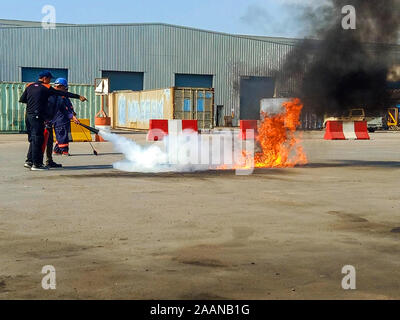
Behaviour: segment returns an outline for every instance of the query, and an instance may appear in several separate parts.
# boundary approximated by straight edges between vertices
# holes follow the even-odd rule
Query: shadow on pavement
[[[61,169],[56,170],[60,172],[67,171],[107,170],[112,170],[114,171],[74,174],[64,174],[57,177],[66,177],[78,179],[95,178],[133,178],[137,177],[162,178],[190,178],[192,177],[202,179],[220,177],[236,177],[241,178],[242,176],[236,174],[236,170],[216,170],[185,172],[166,172],[152,173],[126,172],[114,170],[112,165],[89,165],[85,166],[66,166]],[[362,167],[367,168],[400,168],[400,161],[372,161],[350,160],[341,160],[336,162],[324,163],[312,163],[305,165],[294,167],[305,169],[328,168]],[[280,177],[299,174],[299,171],[295,170],[292,168],[257,168],[248,177],[254,177],[256,178],[261,176]]]
[[[111,165],[88,165],[84,166],[63,166],[63,168],[57,170],[61,171],[65,171],[69,170],[72,171],[91,170],[106,170],[113,169],[113,166]]]
[[[338,161],[323,163],[311,163],[301,166],[304,168],[325,168],[346,167],[369,167],[392,168],[396,168],[400,167],[400,161],[375,161],[355,160],[336,160]]]
[[[168,172],[150,173],[130,172],[126,172],[114,170],[113,172],[106,172],[88,173],[76,175],[61,175],[64,177],[74,178],[78,179],[95,178],[108,178],[112,177],[119,178],[151,177],[155,178],[159,177],[166,178],[189,178],[194,177],[200,179],[215,177],[236,177],[236,170],[211,170],[205,171],[183,172]],[[296,173],[287,169],[279,169],[276,168],[272,169],[257,169],[254,171],[254,175],[291,175]],[[107,169],[112,169],[112,165],[111,167],[107,167]],[[80,169],[83,170],[88,170],[86,169]],[[250,177],[253,175],[249,175]]]
[[[76,157],[91,156],[95,157],[96,156],[92,153],[88,153],[90,154],[71,154],[70,157]],[[115,155],[122,155],[122,153],[101,153],[99,152],[97,156]]]

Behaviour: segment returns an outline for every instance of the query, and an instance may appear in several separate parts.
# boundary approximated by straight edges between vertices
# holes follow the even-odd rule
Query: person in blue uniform
[[[20,102],[27,104],[26,113],[26,125],[28,136],[29,148],[26,160],[24,166],[34,171],[39,171],[48,170],[48,167],[44,166],[43,161],[43,152],[42,148],[44,141],[44,137],[46,114],[48,111],[48,100],[50,96],[64,96],[70,98],[79,99],[86,102],[87,98],[71,93],[57,90],[50,86],[50,82],[53,77],[49,71],[44,71],[39,74],[39,79],[37,82],[28,84],[25,90],[20,98]]]
[[[54,154],[59,155],[69,155],[69,135],[71,127],[71,120],[72,120],[79,125],[79,120],[76,118],[72,103],[68,97],[64,96],[53,96],[49,98],[48,106],[49,110],[53,110],[53,117],[51,121],[52,127],[53,125],[56,137],[56,144],[54,148]],[[68,93],[68,83],[66,79],[62,78],[58,78],[55,82],[55,89],[64,93]]]

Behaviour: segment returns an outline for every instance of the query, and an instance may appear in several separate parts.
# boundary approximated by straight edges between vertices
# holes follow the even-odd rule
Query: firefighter
[[[56,144],[54,148],[54,154],[58,155],[62,155],[69,156],[69,135],[71,127],[71,119],[77,124],[79,124],[79,120],[76,118],[74,110],[71,102],[68,97],[62,96],[53,96],[49,98],[49,109],[54,109],[54,116],[51,122],[54,127],[54,129],[56,136]],[[55,89],[65,93],[68,92],[68,83],[66,79],[62,78],[58,78],[55,82]]]
[[[28,134],[29,148],[26,161],[24,166],[34,171],[42,171],[50,169],[43,165],[43,153],[42,146],[44,142],[44,134],[46,114],[48,111],[48,100],[50,96],[65,96],[70,98],[79,99],[83,102],[87,100],[86,98],[75,94],[54,89],[50,86],[50,82],[53,77],[50,71],[44,71],[39,74],[39,80],[34,83],[28,84],[20,99],[20,102],[27,104],[26,113],[26,126]]]

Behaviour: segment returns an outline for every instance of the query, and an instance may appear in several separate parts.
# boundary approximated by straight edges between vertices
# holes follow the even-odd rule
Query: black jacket
[[[40,117],[44,119],[46,116],[48,105],[48,100],[50,96],[65,96],[69,98],[79,99],[81,97],[79,95],[54,89],[54,88],[47,84],[45,84],[40,81],[28,84],[26,88],[19,101],[19,102],[27,104],[26,113],[29,115],[35,115]]]

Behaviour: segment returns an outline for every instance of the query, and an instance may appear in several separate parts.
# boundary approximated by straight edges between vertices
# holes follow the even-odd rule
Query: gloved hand
[[[80,124],[80,121],[75,117],[77,116],[73,116],[72,120],[73,120],[75,124]]]

